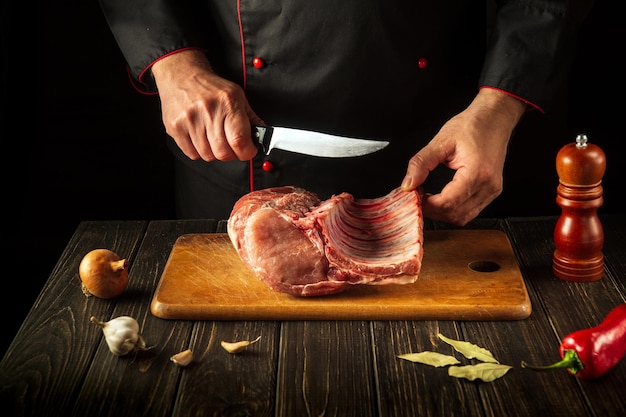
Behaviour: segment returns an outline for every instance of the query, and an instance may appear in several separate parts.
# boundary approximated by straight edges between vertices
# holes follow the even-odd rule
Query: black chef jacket
[[[582,10],[570,10],[571,1],[500,1],[497,20],[488,18],[494,10],[483,1],[451,0],[424,1],[408,0],[324,0],[306,1],[254,0],[250,1],[100,0],[104,13],[128,64],[136,86],[147,93],[156,91],[150,72],[151,65],[164,55],[188,48],[202,48],[217,73],[243,86],[253,110],[270,125],[297,127],[343,135],[386,140],[391,144],[385,149],[369,155],[350,158],[321,158],[274,150],[267,156],[260,153],[252,161],[210,162],[189,160],[171,140],[170,146],[177,158],[178,209],[180,217],[227,218],[236,199],[250,190],[280,185],[297,185],[317,193],[322,199],[346,190],[358,197],[380,197],[401,184],[409,159],[428,142],[447,119],[464,109],[482,86],[500,89],[542,111],[547,108],[567,69],[573,50],[572,38],[585,13],[582,0],[578,4]],[[425,191],[438,191],[449,178],[451,173],[431,174]]]

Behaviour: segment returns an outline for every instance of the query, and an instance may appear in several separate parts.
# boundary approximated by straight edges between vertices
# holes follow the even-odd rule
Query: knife
[[[271,126],[253,126],[253,133],[261,146],[265,154],[269,155],[272,149],[279,149],[313,156],[337,158],[344,157],[354,157],[369,154],[385,148],[389,143],[388,141],[383,141],[339,136],[313,131],[283,127]]]

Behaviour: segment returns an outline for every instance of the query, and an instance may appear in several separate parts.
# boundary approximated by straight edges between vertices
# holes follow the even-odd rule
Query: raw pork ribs
[[[337,293],[359,284],[381,285],[386,284],[405,284],[415,282],[421,268],[423,253],[423,221],[420,196],[415,192],[406,192],[396,189],[384,197],[369,199],[356,199],[348,193],[342,193],[322,202],[314,193],[296,187],[286,186],[254,191],[242,197],[234,206],[228,221],[228,234],[239,256],[252,272],[273,290],[297,296],[316,296]]]

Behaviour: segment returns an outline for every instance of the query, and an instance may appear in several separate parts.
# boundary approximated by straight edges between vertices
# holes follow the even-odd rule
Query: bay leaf
[[[439,333],[438,336],[441,340],[451,345],[455,350],[463,355],[468,359],[475,359],[479,360],[483,362],[495,363],[499,363],[499,361],[495,359],[490,351],[469,342],[451,339],[446,337]]]
[[[511,366],[493,363],[484,362],[479,364],[463,366],[452,366],[448,368],[448,375],[457,378],[465,378],[472,381],[478,379],[487,382],[491,382],[505,375],[512,368]]]
[[[441,367],[450,365],[454,365],[460,363],[454,356],[447,355],[432,351],[422,351],[422,352],[402,354],[396,357],[407,360],[412,362],[416,362],[437,367]]]

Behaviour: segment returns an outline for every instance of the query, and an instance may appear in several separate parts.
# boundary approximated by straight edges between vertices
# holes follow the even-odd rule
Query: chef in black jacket
[[[148,94],[159,94],[164,125],[176,160],[177,212],[180,218],[228,218],[235,201],[249,191],[279,185],[296,185],[316,193],[323,199],[344,191],[359,197],[379,197],[401,185],[406,191],[420,187],[426,193],[422,206],[426,217],[465,225],[502,192],[502,176],[508,142],[525,110],[545,112],[568,71],[573,52],[575,35],[590,6],[586,1],[546,0],[497,2],[497,9],[484,1],[344,0],[291,1],[287,0],[223,1],[145,0],[100,0],[105,17],[127,61],[134,86]],[[354,137],[388,140],[391,144],[382,151],[354,158],[322,158],[275,150],[268,156],[258,151],[251,139],[251,123],[301,128]]]

